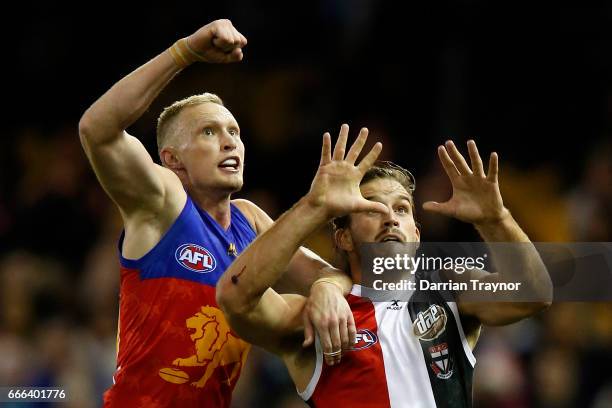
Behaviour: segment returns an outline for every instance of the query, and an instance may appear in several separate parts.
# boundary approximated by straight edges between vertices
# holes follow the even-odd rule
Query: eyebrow
[[[211,119],[202,119],[198,124],[199,127],[203,128],[209,126],[215,126],[222,127],[227,125],[217,120]],[[240,130],[240,128],[238,124],[234,121],[232,121],[228,126],[228,127],[233,128]]]
[[[364,198],[371,201],[383,201],[383,199],[378,195],[372,195],[370,196],[365,196]],[[408,195],[401,193],[403,194],[399,194],[399,198],[408,201],[409,203],[413,203],[412,202],[410,198]]]

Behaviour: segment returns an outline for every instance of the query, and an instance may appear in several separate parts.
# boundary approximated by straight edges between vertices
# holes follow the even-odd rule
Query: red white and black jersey
[[[357,344],[350,350],[345,352],[339,365],[329,366],[324,364],[320,344],[316,343],[316,365],[312,379],[300,396],[313,407],[333,407],[344,406],[357,408],[366,407],[446,407],[450,408],[471,407],[472,376],[475,359],[467,342],[460,320],[456,303],[445,301],[438,292],[416,291],[410,294],[401,293],[406,302],[392,299],[393,292],[382,292],[355,285],[347,299],[354,315],[357,331]]]

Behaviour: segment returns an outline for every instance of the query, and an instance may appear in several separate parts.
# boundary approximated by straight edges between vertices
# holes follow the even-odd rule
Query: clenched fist
[[[246,46],[247,40],[232,24],[230,20],[226,19],[220,19],[212,22],[206,25],[187,38],[188,46],[200,56],[203,61],[214,63],[228,63],[241,61],[243,57],[242,48]]]

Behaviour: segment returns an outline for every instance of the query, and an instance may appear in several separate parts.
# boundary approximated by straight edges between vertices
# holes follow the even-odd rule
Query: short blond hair
[[[176,119],[181,111],[186,107],[198,105],[205,103],[215,103],[222,106],[225,106],[221,98],[215,94],[206,92],[202,94],[193,95],[175,102],[163,110],[158,119],[157,124],[157,142],[158,152],[160,153],[166,142],[176,131]]]

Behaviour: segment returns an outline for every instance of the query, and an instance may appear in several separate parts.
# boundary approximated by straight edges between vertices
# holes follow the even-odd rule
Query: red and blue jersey
[[[231,395],[247,356],[250,345],[239,339],[229,327],[215,300],[215,285],[223,273],[235,258],[257,235],[245,217],[235,205],[231,204],[231,225],[226,231],[208,214],[187,197],[184,209],[156,246],[137,261],[121,257],[122,237],[119,242],[121,271],[117,370],[114,376],[114,385],[103,395],[106,407],[229,407]]]

